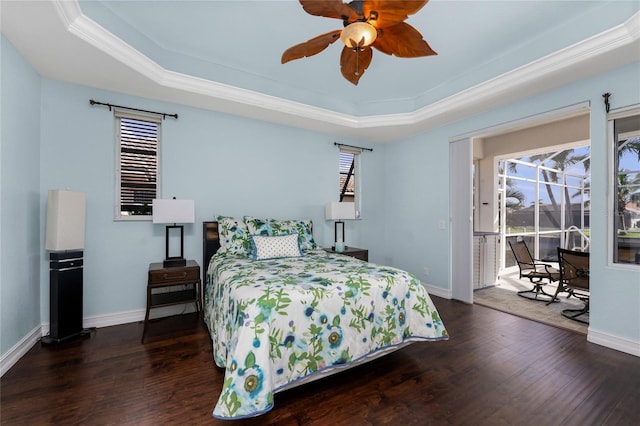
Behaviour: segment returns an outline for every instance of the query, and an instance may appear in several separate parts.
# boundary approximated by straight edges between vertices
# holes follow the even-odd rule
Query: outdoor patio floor
[[[518,295],[518,291],[531,289],[533,285],[526,279],[519,279],[517,269],[513,271],[508,271],[500,277],[494,286],[485,287],[474,291],[474,303],[536,321],[581,333],[587,335],[588,325],[563,317],[560,312],[564,309],[581,309],[585,304],[574,297],[567,299],[567,293],[560,293],[559,297],[560,301],[549,304],[545,302],[527,299]],[[557,288],[555,284],[544,285],[545,293],[554,294]],[[581,317],[588,321],[588,314]]]

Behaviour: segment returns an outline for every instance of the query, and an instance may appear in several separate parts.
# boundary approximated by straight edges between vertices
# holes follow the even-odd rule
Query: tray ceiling
[[[285,48],[341,26],[341,21],[307,15],[297,1],[169,1],[5,1],[1,1],[2,31],[42,76],[159,100],[163,100],[358,138],[384,142],[400,139],[424,129],[523,98],[640,59],[640,4],[632,1],[484,1],[433,0],[406,21],[418,29],[439,55],[421,58],[396,58],[374,50],[374,61],[356,87],[341,77],[338,64],[341,47],[335,44],[315,56],[283,64],[279,60]]]

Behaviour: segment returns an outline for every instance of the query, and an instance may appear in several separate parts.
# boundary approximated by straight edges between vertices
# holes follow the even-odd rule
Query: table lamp
[[[153,208],[153,223],[166,224],[173,224],[166,226],[166,242],[165,259],[163,263],[164,268],[186,266],[186,260],[184,257],[184,227],[177,224],[188,223],[193,223],[195,220],[195,211],[194,200],[179,200],[174,198],[172,199],[154,199],[152,204]],[[180,233],[180,256],[170,256],[170,231],[173,229],[179,229]]]
[[[351,202],[331,202],[326,205],[325,212],[325,216],[326,220],[332,220],[336,221],[334,225],[334,237],[335,245],[333,248],[334,251],[340,253],[345,250],[345,229],[343,220],[355,219],[355,203]],[[341,232],[340,239],[338,239],[338,230],[339,224],[341,227]]]

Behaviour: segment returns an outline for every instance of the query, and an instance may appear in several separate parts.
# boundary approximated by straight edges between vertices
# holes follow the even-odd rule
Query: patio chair
[[[569,296],[573,296],[582,301],[585,306],[581,309],[566,309],[561,312],[564,317],[583,323],[588,324],[589,322],[585,317],[589,312],[589,253],[564,249],[558,247],[558,254],[560,274],[559,282],[555,297],[561,292],[568,292]]]
[[[529,299],[547,302],[557,301],[556,297],[544,291],[543,286],[559,280],[560,274],[558,270],[554,268],[549,264],[541,262],[533,258],[525,242],[523,241],[508,241],[520,270],[519,279],[528,278],[534,286],[531,290],[518,291],[518,295]]]

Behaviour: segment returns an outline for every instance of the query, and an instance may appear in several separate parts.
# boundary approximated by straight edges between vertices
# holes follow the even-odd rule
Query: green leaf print
[[[350,310],[353,317],[350,319],[349,326],[355,329],[360,332],[366,327],[366,323],[367,317],[366,308],[362,306],[359,306]]]
[[[425,297],[424,297],[420,295],[418,296],[417,297],[418,303],[414,304],[412,307],[413,310],[419,312],[423,317],[427,317],[429,314],[429,305]]]
[[[335,328],[336,327],[340,325],[340,317],[341,316],[337,315],[333,318],[332,324]]]
[[[223,403],[227,409],[228,413],[229,411],[230,416],[233,416],[241,406],[241,402],[239,400],[236,392],[232,391],[224,397],[223,402]]]
[[[255,366],[256,358],[253,352],[254,351],[250,351],[247,356],[245,360],[245,368],[252,368]]]
[[[270,349],[270,357],[278,359],[282,358],[282,354],[280,348],[280,344],[284,337],[284,330],[275,328],[271,332],[269,337]]]

